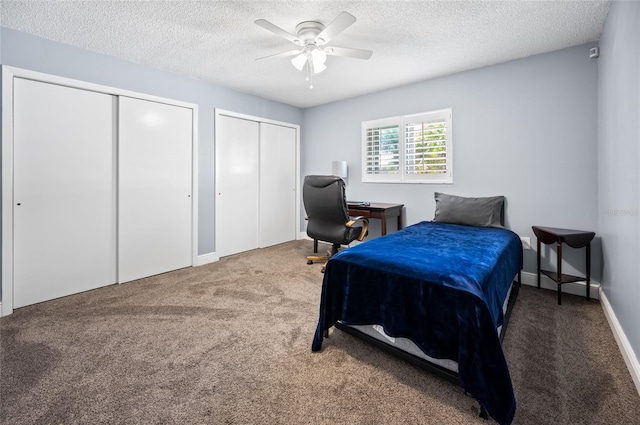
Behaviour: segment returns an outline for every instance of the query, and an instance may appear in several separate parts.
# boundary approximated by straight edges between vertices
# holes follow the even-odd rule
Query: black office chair
[[[345,194],[345,185],[343,180],[336,176],[329,176],[311,175],[305,177],[303,187],[303,201],[307,216],[307,235],[313,239],[331,243],[332,247],[325,257],[315,255],[307,256],[307,263],[312,265],[314,261],[328,261],[331,256],[337,253],[341,245],[347,245],[356,240],[362,241],[368,230],[368,219],[363,217],[349,217]],[[322,269],[324,273],[324,264]]]

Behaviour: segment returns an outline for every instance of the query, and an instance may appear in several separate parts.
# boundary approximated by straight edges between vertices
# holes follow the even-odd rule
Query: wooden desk
[[[367,207],[359,204],[348,204],[349,215],[353,217],[360,216],[368,218],[381,219],[381,235],[386,235],[387,231],[386,230],[387,219],[390,218],[397,217],[397,228],[398,230],[402,229],[402,219],[401,215],[404,204],[392,204],[371,202]]]
[[[586,280],[586,298],[590,301],[590,244],[595,235],[595,232],[577,230],[554,228],[549,227],[531,226],[537,238],[537,285],[540,289],[540,277],[541,273],[546,275],[557,283],[558,293],[558,305],[561,305],[561,284],[566,283]],[[574,248],[586,248],[586,276],[582,277],[569,275],[562,273],[562,244],[564,243]],[[557,243],[557,272],[541,270],[541,243],[548,244]]]
[[[353,217],[362,216],[368,218],[381,219],[381,235],[386,235],[387,231],[387,219],[397,217],[397,228],[398,230],[402,229],[402,210],[405,204],[392,204],[372,202],[367,206],[348,202],[348,209],[349,215]],[[318,241],[314,239],[314,253],[318,253]]]

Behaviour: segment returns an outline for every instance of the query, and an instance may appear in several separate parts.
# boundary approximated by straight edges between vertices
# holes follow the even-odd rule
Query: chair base
[[[312,265],[315,261],[325,261],[325,264],[323,264],[321,269],[321,273],[325,273],[326,263],[330,257],[330,255],[326,255],[328,256],[307,256],[307,263],[308,265]],[[328,253],[329,254],[329,250]]]
[[[325,263],[325,264],[322,265],[321,272],[324,273],[326,267],[326,262],[334,255],[338,252],[339,246],[340,245],[334,244],[330,250],[327,250],[327,255],[323,256],[313,255],[307,256],[307,264],[310,265],[316,262],[324,261]]]
[[[326,255],[328,256],[307,256],[307,264],[313,264],[313,262],[324,261],[328,261],[330,257],[330,255]]]

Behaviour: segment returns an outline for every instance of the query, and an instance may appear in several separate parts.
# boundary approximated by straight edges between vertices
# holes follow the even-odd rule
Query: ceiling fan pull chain
[[[309,83],[309,88],[312,89],[313,89],[313,80],[312,82],[313,74],[313,64],[311,60],[308,60],[307,63],[307,78],[306,78]]]

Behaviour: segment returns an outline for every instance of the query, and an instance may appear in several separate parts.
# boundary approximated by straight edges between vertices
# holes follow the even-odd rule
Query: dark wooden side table
[[[558,295],[558,305],[561,305],[561,285],[565,283],[581,281],[586,281],[586,298],[590,301],[590,273],[591,259],[590,244],[595,235],[595,232],[547,227],[531,226],[537,238],[537,285],[540,289],[540,283],[541,273],[549,277],[557,283]],[[582,277],[565,274],[562,273],[562,244],[564,243],[573,248],[586,248],[586,276]],[[557,243],[557,272],[541,270],[541,243],[548,244]]]

